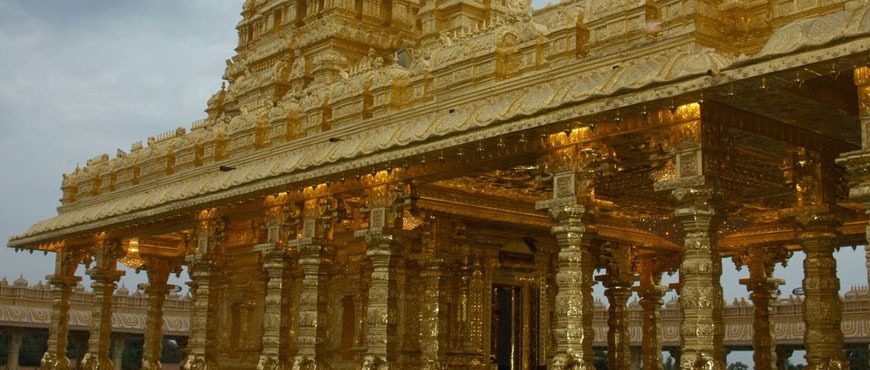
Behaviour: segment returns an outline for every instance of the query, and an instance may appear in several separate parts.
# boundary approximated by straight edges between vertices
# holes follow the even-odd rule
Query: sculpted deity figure
[[[447,47],[452,45],[452,41],[447,31],[445,31],[440,34],[439,39],[443,47]]]
[[[287,82],[290,78],[292,66],[290,62],[290,58],[289,55],[284,55],[275,65],[273,69],[274,76],[275,82]]]
[[[369,48],[367,55],[364,56],[359,60],[357,68],[362,69],[369,67],[374,56],[374,50],[373,48]]]
[[[306,70],[306,62],[304,57],[298,49],[294,51],[294,58],[290,73],[290,80],[299,78],[304,77]]]

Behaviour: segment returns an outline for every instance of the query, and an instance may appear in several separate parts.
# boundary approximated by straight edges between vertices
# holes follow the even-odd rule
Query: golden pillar
[[[661,285],[662,263],[654,257],[646,256],[637,260],[637,267],[639,278],[639,284],[636,290],[640,298],[640,304],[642,308],[642,356],[643,370],[662,370],[662,336],[660,327],[661,309],[663,302],[662,298],[667,288]]]
[[[145,268],[147,269],[148,285],[145,291],[149,304],[146,321],[146,325],[144,339],[142,361],[142,370],[152,370],[163,369],[160,360],[162,351],[163,337],[163,308],[166,297],[172,287],[167,281],[172,268],[171,262],[167,258],[147,257]],[[122,345],[124,341],[119,341]]]
[[[608,366],[617,369],[631,369],[631,358],[628,314],[627,303],[632,293],[631,289],[634,279],[632,268],[633,251],[630,246],[622,244],[604,246],[604,253],[607,274],[601,279],[606,288],[605,295],[609,301],[608,318]]]
[[[371,263],[372,269],[368,298],[367,321],[367,349],[362,368],[367,369],[377,369],[384,365],[388,367],[395,363],[398,347],[398,340],[395,328],[396,324],[397,293],[395,265],[400,256],[399,247],[394,235],[378,233],[369,233],[365,236],[368,246],[366,255]]]
[[[368,189],[370,213],[368,229],[355,231],[356,236],[365,238],[367,245],[366,256],[371,264],[372,270],[369,280],[368,305],[366,315],[366,341],[367,349],[361,365],[362,370],[389,368],[397,365],[397,358],[401,343],[398,333],[399,298],[397,265],[401,257],[401,250],[396,233],[401,232],[402,222],[402,208],[395,205],[401,203],[395,194],[395,188],[387,185],[378,185]]]
[[[195,246],[193,251],[186,257],[191,277],[190,287],[193,298],[191,311],[190,334],[188,340],[189,355],[183,366],[183,370],[205,370],[217,368],[214,359],[213,346],[217,343],[213,331],[216,326],[214,322],[209,323],[213,316],[211,304],[211,284],[216,270],[217,258],[220,253],[220,241],[223,236],[223,223],[217,216],[217,209],[202,210],[197,216],[198,223],[195,232]]]
[[[788,252],[782,247],[758,247],[750,247],[742,254],[734,257],[735,264],[740,268],[743,264],[748,265],[750,275],[749,279],[741,279],[740,283],[745,285],[750,292],[750,299],[753,303],[754,309],[753,332],[753,352],[754,368],[758,370],[777,370],[776,344],[770,319],[770,303],[776,298],[778,286],[784,283],[784,280],[773,278],[775,263],[782,261],[788,256]]]
[[[445,305],[443,301],[445,278],[445,264],[443,260],[436,258],[431,258],[425,265],[422,272],[423,286],[423,292],[422,305],[420,313],[420,334],[421,357],[423,361],[423,369],[434,370],[444,368],[444,355],[447,350],[447,337],[443,327],[448,319]]]
[[[683,232],[682,259],[680,265],[680,285],[679,298],[682,316],[681,328],[680,369],[724,369],[724,325],[722,316],[724,305],[721,282],[722,264],[716,239],[717,235],[714,218],[721,216],[716,206],[718,195],[717,184],[719,173],[722,140],[727,136],[727,131],[720,125],[702,121],[702,107],[698,104],[688,104],[678,108],[673,112],[674,120],[683,121],[671,127],[663,148],[674,157],[670,162],[673,170],[662,176],[654,185],[655,191],[669,191],[676,204],[674,216]]]
[[[848,174],[855,183],[849,190],[849,197],[853,200],[862,204],[866,213],[870,215],[870,67],[862,66],[854,70],[854,81],[857,88],[857,92],[862,142],[862,149],[856,151],[844,153],[838,158],[836,162],[847,169]],[[818,265],[830,260],[827,256],[828,252],[820,251],[814,253],[813,265]],[[865,240],[870,242],[870,224],[866,228]],[[870,279],[870,260],[868,260],[868,279]],[[870,243],[868,243],[867,252],[870,257]],[[826,284],[834,283],[831,281],[821,281]],[[807,358],[809,367],[809,351],[808,347]],[[810,283],[817,283],[811,279]],[[805,286],[809,283],[805,280]],[[809,258],[809,251],[806,256]],[[810,275],[805,275],[807,279]],[[805,268],[807,261],[805,259]],[[805,300],[805,309],[807,304]]]
[[[446,302],[448,298],[450,282],[447,271],[448,264],[443,257],[440,244],[445,233],[442,229],[442,220],[434,217],[426,217],[422,223],[423,229],[422,235],[419,239],[422,251],[420,276],[421,274],[422,292],[418,295],[420,303],[419,312],[419,322],[416,335],[419,340],[423,369],[430,370],[444,369],[446,360],[445,355],[448,351],[448,347],[461,348],[459,344],[454,341],[456,335],[461,335],[463,320],[452,317]],[[461,290],[467,294],[467,287],[468,271],[461,271],[457,279],[463,281]],[[463,296],[458,300],[463,303],[459,309],[461,313],[457,316],[466,317],[467,295]],[[447,325],[453,326],[454,338],[448,338]],[[465,341],[471,341],[471,337],[463,336]],[[464,234],[461,241],[465,241]],[[454,242],[459,241],[454,238]]]
[[[70,365],[66,353],[68,343],[70,298],[73,289],[81,278],[74,275],[77,266],[81,257],[78,252],[69,247],[62,247],[56,251],[56,260],[55,273],[47,278],[52,287],[52,307],[47,349],[40,362],[40,369],[47,370],[70,370]]]
[[[843,306],[839,294],[840,283],[837,277],[836,261],[833,255],[839,236],[836,228],[838,224],[834,216],[814,214],[803,220],[804,230],[798,238],[805,251],[803,288],[806,296],[803,306],[805,329],[804,338],[808,370],[850,368],[843,354],[844,337],[841,327]]]
[[[849,368],[849,364],[843,353],[844,337],[841,327],[843,307],[839,294],[840,283],[837,277],[837,266],[833,254],[839,239],[839,221],[834,214],[837,208],[835,191],[838,175],[833,166],[834,162],[829,152],[815,152],[800,148],[794,155],[793,179],[796,198],[797,220],[801,229],[797,238],[805,251],[803,288],[806,296],[803,305],[805,329],[804,340],[808,370]],[[860,150],[856,157],[849,158],[843,163],[861,183],[850,191],[850,197],[863,202],[868,197],[864,193],[867,176],[861,165],[862,157]],[[869,134],[863,124],[866,116],[866,98],[860,97],[862,109],[862,133]],[[856,70],[856,84],[867,78],[860,73],[863,68]],[[866,87],[860,87],[859,96],[866,93]]]
[[[94,295],[90,335],[88,341],[88,351],[84,356],[80,367],[89,370],[114,370],[109,352],[111,344],[112,320],[112,298],[116,283],[125,272],[117,270],[117,263],[121,245],[115,240],[107,240],[104,234],[99,234],[93,249],[95,260],[95,267],[88,270],[88,274],[91,278]]]
[[[594,337],[592,323],[594,304],[592,294],[594,262],[589,248],[596,231],[594,224],[594,177],[593,166],[607,156],[603,150],[573,145],[554,150],[546,159],[548,169],[553,175],[553,199],[539,202],[535,205],[539,209],[547,208],[555,223],[551,230],[556,237],[559,247],[557,259],[555,310],[555,332],[556,346],[552,363],[552,369],[591,369],[594,355],[592,344]]]
[[[681,188],[671,192],[678,203],[675,215],[684,232],[684,240],[680,273],[681,285],[679,296],[682,316],[681,331],[682,335],[680,369],[706,368],[705,367],[724,369],[722,363],[725,357],[724,344],[724,325],[722,315],[724,307],[721,279],[722,264],[715,238],[716,233],[712,221],[716,213],[712,204],[715,200],[713,190],[706,188]]]
[[[298,308],[297,331],[297,341],[299,348],[293,363],[300,369],[315,369],[318,365],[323,366],[325,361],[321,348],[318,343],[326,343],[327,316],[325,312],[326,268],[331,261],[326,255],[327,250],[326,246],[331,236],[331,223],[329,219],[332,215],[328,213],[329,205],[325,198],[305,200],[302,217],[303,221],[301,237],[290,242],[290,245],[297,249],[299,257],[298,263],[302,272],[302,279],[300,296]]]
[[[265,243],[255,245],[253,249],[261,254],[263,267],[267,280],[263,306],[264,310],[262,326],[261,351],[257,366],[257,370],[273,370],[282,368],[289,355],[283,345],[281,329],[284,303],[283,299],[285,289],[289,289],[289,284],[285,283],[284,279],[288,263],[288,258],[286,247],[289,207],[286,193],[267,196],[264,203],[266,209],[266,213],[263,223],[267,231]]]

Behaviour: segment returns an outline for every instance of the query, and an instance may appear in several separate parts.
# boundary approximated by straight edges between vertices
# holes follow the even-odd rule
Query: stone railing
[[[870,343],[870,292],[866,286],[852,288],[843,298],[844,306],[842,327],[847,343]],[[775,337],[777,344],[790,345],[799,345],[803,343],[804,326],[802,313],[803,299],[797,295],[781,299],[771,306],[770,318],[773,323]],[[754,306],[742,298],[726,305],[723,315],[725,326],[725,345],[732,347],[748,347],[752,345],[752,324],[754,317]],[[678,347],[680,343],[680,334],[681,315],[678,301],[673,299],[665,303],[661,311],[661,326],[663,337],[663,346],[668,347]],[[642,337],[641,325],[642,321],[642,309],[636,300],[629,304],[629,329],[632,346],[640,346]],[[599,302],[596,307],[596,315],[593,323],[596,334],[595,347],[606,347],[607,329],[607,314],[605,305]]]
[[[47,328],[50,322],[52,298],[51,286],[42,282],[30,286],[22,277],[10,284],[5,278],[0,281],[0,326],[36,328]],[[122,286],[117,289],[113,299],[114,306],[113,319],[113,332],[136,333],[144,333],[147,312],[149,305],[147,297],[139,291],[129,293],[128,289]],[[180,296],[176,293],[171,293],[164,304],[164,334],[174,336],[187,336],[189,328],[189,312],[191,304],[189,296]],[[94,292],[88,291],[80,283],[71,296],[70,330],[88,330],[91,325],[91,312]]]
[[[0,281],[0,326],[43,328],[48,327],[52,297],[50,287],[42,282],[32,285],[20,279],[10,285],[5,278]],[[843,298],[844,306],[842,326],[847,343],[870,343],[870,292],[866,286],[852,288]],[[771,319],[774,323],[774,332],[778,344],[799,345],[803,342],[804,326],[802,316],[802,297],[791,296],[779,300],[771,306]],[[113,332],[143,333],[148,305],[147,298],[140,292],[128,293],[126,288],[120,287],[114,296]],[[747,347],[752,345],[752,323],[754,316],[754,306],[742,298],[726,305],[723,315],[725,322],[725,345],[733,347]],[[191,305],[189,297],[170,294],[164,305],[164,330],[166,335],[186,336],[189,328],[189,312]],[[661,311],[661,324],[664,347],[678,347],[680,342],[679,332],[681,317],[678,300],[673,299],[665,303]],[[72,307],[70,318],[71,330],[86,330],[90,325],[90,309],[93,298],[92,292],[87,291],[80,284],[71,297]],[[600,300],[597,304],[593,323],[596,336],[595,347],[606,347],[607,327],[607,307]],[[636,300],[629,304],[629,327],[631,344],[639,346],[641,342],[642,309]]]

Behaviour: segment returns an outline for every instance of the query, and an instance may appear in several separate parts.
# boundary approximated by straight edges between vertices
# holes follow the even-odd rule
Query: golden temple
[[[88,348],[80,367],[109,370],[114,292],[121,274],[116,263],[148,271],[145,341],[142,369],[159,369],[168,274],[187,269],[193,294],[185,369],[592,369],[595,342],[593,284],[601,280],[609,302],[606,336],[609,369],[631,369],[629,297],[640,296],[642,369],[662,369],[662,273],[679,272],[679,369],[724,369],[726,322],[721,280],[724,256],[748,268],[755,369],[776,369],[776,340],[771,305],[781,282],[772,270],[798,249],[804,253],[803,345],[809,370],[850,368],[844,353],[843,308],[833,251],[841,245],[866,244],[870,190],[870,6],[866,0],[568,0],[536,10],[525,0],[317,0],[247,0],[242,7],[237,54],[227,62],[224,85],[208,100],[206,119],[133,145],[128,153],[97,156],[62,178],[63,199],[56,216],[10,238],[8,247],[55,252],[49,344],[41,369],[69,369],[66,353],[71,302],[78,264],[87,264],[93,290]]]

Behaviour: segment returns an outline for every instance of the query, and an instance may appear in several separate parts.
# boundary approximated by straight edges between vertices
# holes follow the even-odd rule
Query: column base
[[[215,370],[219,368],[214,365],[212,361],[206,360],[204,355],[195,355],[191,354],[185,362],[182,368],[184,370]]]
[[[279,370],[284,368],[278,359],[277,355],[271,354],[261,354],[257,366],[257,370]]]
[[[721,362],[721,361],[706,353],[687,353],[683,352],[680,357],[679,368],[681,370],[726,370],[725,366]]]
[[[363,370],[390,370],[390,365],[386,358],[382,356],[366,355],[362,361],[360,369]]]
[[[162,364],[157,360],[143,360],[141,367],[141,370],[161,370],[162,368]]]
[[[291,369],[294,370],[314,370],[319,369],[328,368],[319,363],[313,358],[306,355],[300,355],[295,357],[293,365]]]
[[[809,364],[803,369],[810,370],[845,370],[851,368],[849,362],[838,359],[831,359],[819,364],[815,364],[813,365]]]
[[[587,365],[585,361],[578,354],[559,354],[553,357],[552,368],[554,370],[592,370],[595,368],[591,365]]]
[[[70,370],[70,364],[68,359],[64,356],[58,357],[56,353],[52,352],[46,352],[43,356],[40,362],[40,370]]]
[[[112,361],[107,357],[101,358],[98,354],[89,352],[85,354],[79,367],[77,368],[84,370],[115,370]]]

